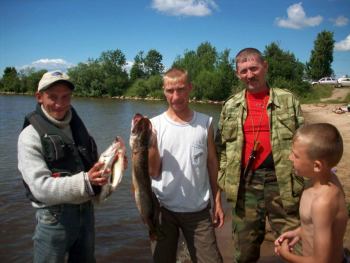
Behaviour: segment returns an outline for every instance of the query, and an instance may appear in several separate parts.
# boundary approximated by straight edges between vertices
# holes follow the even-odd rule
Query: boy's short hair
[[[256,56],[260,59],[261,63],[263,61],[265,61],[265,59],[261,52],[258,49],[250,47],[249,48],[245,48],[239,51],[236,56],[235,59],[236,65],[236,69],[238,63],[246,62],[248,59],[250,57],[255,55]]]
[[[302,137],[308,145],[307,150],[308,157],[314,160],[322,160],[332,167],[336,165],[340,160],[342,156],[343,152],[343,141],[340,133],[336,127],[331,124],[327,123],[317,123],[305,125],[299,128],[293,138],[293,142],[299,138]]]
[[[163,78],[163,82],[178,82],[183,81],[184,83],[188,83],[189,81],[188,77],[188,73],[186,70],[178,68],[173,67],[165,72]]]

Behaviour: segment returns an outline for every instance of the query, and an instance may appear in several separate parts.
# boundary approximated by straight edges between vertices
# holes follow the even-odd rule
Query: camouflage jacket
[[[295,176],[292,172],[292,164],[289,158],[293,134],[299,126],[303,124],[304,119],[301,115],[301,110],[299,101],[288,91],[276,88],[270,88],[270,96],[267,107],[270,124],[270,137],[276,175],[280,190],[280,194],[284,208],[287,212],[295,210],[299,203],[299,199],[304,185],[303,178]],[[220,117],[215,140],[220,166],[218,177],[218,184],[221,189],[226,192],[226,198],[235,205],[240,181],[242,152],[244,140],[243,127],[244,122],[247,116],[247,110],[244,90],[232,96],[224,103]]]

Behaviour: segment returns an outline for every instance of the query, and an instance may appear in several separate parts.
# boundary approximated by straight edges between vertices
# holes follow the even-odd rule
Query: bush
[[[281,77],[277,77],[274,81],[271,86],[281,88],[290,90],[290,91],[296,95],[296,96],[301,97],[307,96],[308,93],[310,93],[312,87],[311,86],[308,82],[300,81],[293,81],[287,80]]]
[[[142,97],[146,97],[148,93],[148,90],[146,84],[146,80],[142,79],[137,79],[126,92],[125,95],[128,96],[136,97],[137,96]]]

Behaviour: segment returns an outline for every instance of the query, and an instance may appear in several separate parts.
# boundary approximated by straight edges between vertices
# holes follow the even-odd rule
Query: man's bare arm
[[[217,185],[218,167],[218,162],[217,158],[215,145],[214,140],[214,133],[212,123],[209,128],[208,135],[208,151],[207,164],[210,182],[212,192],[214,201],[213,214],[214,219],[214,223],[217,227],[221,227],[224,223],[224,215],[221,202],[221,192]]]

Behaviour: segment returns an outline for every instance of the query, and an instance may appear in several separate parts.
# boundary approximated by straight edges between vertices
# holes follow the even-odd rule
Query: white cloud
[[[339,27],[344,26],[346,26],[348,24],[349,20],[347,17],[341,15],[339,16],[335,19],[330,19],[334,24],[334,25]]]
[[[63,59],[53,59],[43,58],[45,59],[40,59],[33,62],[29,65],[26,65],[21,68],[33,67],[37,69],[43,69],[52,70],[59,69],[65,71],[69,68],[75,65],[72,65],[74,64],[68,62]]]
[[[152,0],[152,8],[157,10],[168,15],[175,16],[205,16],[210,15],[217,6],[214,0]]]
[[[125,70],[129,73],[134,63],[134,61],[126,61],[126,65],[124,67]]]
[[[290,6],[287,8],[287,12],[288,18],[286,19],[277,17],[276,20],[277,25],[280,27],[295,29],[300,29],[306,27],[311,27],[319,25],[322,21],[323,17],[319,15],[314,17],[307,17],[304,10],[302,6],[302,5],[301,1],[300,3],[294,4]]]
[[[336,51],[350,51],[350,33],[344,40],[338,41],[340,42],[335,43],[334,47]]]

